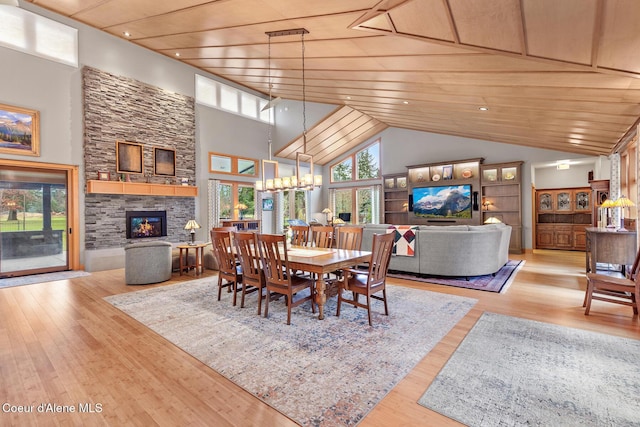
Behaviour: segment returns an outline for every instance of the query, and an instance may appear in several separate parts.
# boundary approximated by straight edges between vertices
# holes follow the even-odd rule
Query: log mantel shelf
[[[194,186],[189,186],[162,184],[112,181],[88,180],[86,194],[112,194],[135,195],[170,196],[179,197],[196,197],[198,194],[198,187]]]

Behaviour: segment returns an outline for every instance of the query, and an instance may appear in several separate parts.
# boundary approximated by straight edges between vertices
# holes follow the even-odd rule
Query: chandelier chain
[[[303,106],[302,104],[303,110],[303,153],[307,154],[306,153],[307,138],[306,117],[306,89],[305,66],[305,52],[304,33],[302,33],[301,36],[302,63],[302,100]]]

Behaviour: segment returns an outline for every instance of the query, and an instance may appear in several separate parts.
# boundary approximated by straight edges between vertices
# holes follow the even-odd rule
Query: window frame
[[[381,138],[378,138],[350,155],[342,158],[329,167],[329,176],[331,184],[356,183],[363,183],[369,181],[378,180],[382,178],[382,169],[381,142]],[[369,149],[374,145],[378,145],[378,177],[366,178],[361,179],[357,178],[358,172],[358,165],[357,158],[360,153]],[[338,181],[334,180],[333,168],[349,160],[351,161],[351,180]]]
[[[245,156],[239,156],[220,153],[214,152],[208,152],[209,171],[210,173],[231,175],[245,177],[258,177],[259,163],[257,159],[250,158]],[[213,157],[228,158],[231,165],[231,170],[227,172],[227,171],[216,169],[213,168]],[[241,160],[253,162],[254,166],[254,174],[240,173],[239,168],[239,163]]]
[[[249,214],[245,213],[243,216],[243,219],[256,219],[257,210],[256,203],[257,199],[255,189],[253,184],[248,182],[241,181],[237,181],[221,180],[219,185],[226,185],[231,186],[232,203],[231,206],[232,218],[225,218],[219,217],[217,221],[228,220],[239,220],[240,216],[238,211],[235,207],[239,202],[240,187],[249,188],[254,189],[253,196],[253,213]]]

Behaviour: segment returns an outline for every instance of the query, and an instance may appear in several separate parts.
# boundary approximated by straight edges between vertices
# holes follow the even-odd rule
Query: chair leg
[[[236,306],[237,300],[237,281],[235,282],[231,282],[231,286],[233,289],[233,306]]]
[[[382,290],[383,295],[383,299],[385,311],[385,315],[389,316],[388,315],[388,310],[386,294],[386,288]]]
[[[259,286],[257,291],[258,293],[258,305],[257,314],[260,315],[261,313],[262,295],[262,291],[263,287],[261,286]]]
[[[342,299],[342,288],[339,288],[338,291],[338,296],[337,307],[336,316],[338,317],[340,316],[340,312]]]
[[[640,288],[636,287],[635,291],[632,295],[633,307],[634,315],[638,315],[638,304],[640,301]]]
[[[265,308],[264,317],[267,318],[268,316],[268,312],[270,296],[270,290],[267,288],[265,303]]]
[[[222,279],[220,275],[218,275],[218,301],[222,300],[221,299],[222,285]]]
[[[590,306],[592,301],[593,283],[589,281],[588,282],[585,298],[585,315],[588,315],[590,310]]]
[[[242,285],[241,302],[241,308],[244,308],[245,302],[246,289],[247,285],[243,283]]]
[[[371,298],[369,294],[367,294],[366,297],[366,302],[369,326],[372,326],[371,311]]]
[[[291,315],[291,308],[293,304],[292,303],[293,299],[292,295],[288,298],[287,303],[287,325],[290,325]]]

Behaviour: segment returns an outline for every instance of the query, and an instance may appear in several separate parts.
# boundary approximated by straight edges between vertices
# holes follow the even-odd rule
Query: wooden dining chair
[[[336,316],[340,316],[341,304],[344,302],[359,307],[367,309],[369,325],[372,326],[371,315],[371,299],[379,300],[384,302],[385,315],[388,315],[388,308],[386,294],[386,278],[395,236],[391,233],[385,234],[373,234],[372,252],[369,264],[369,269],[365,271],[353,269],[343,269],[344,280],[336,282],[339,284],[337,309]],[[352,293],[352,299],[346,299],[343,295],[343,290]],[[360,303],[358,298],[361,294],[366,296],[366,304]],[[378,292],[382,292],[382,296],[376,295]]]
[[[359,226],[341,226],[336,228],[336,246],[338,249],[361,250],[363,234],[363,227]]]
[[[245,303],[245,295],[256,292],[258,293],[258,305],[257,314],[261,315],[261,306],[263,295],[263,291],[265,280],[256,241],[256,233],[252,232],[233,232],[233,239],[236,250],[236,255],[240,263],[242,270],[242,281],[241,308],[243,308]]]
[[[237,228],[234,226],[221,226],[219,227],[214,227],[210,230],[213,231],[228,231],[232,232],[237,231]]]
[[[334,234],[335,232],[333,226],[316,226],[311,228],[312,240],[314,246],[321,248],[332,248],[334,241]]]
[[[235,307],[237,300],[237,291],[242,282],[242,267],[236,263],[236,258],[232,246],[232,231],[217,231],[211,230],[210,233],[212,245],[212,250],[218,266],[218,301],[220,301],[222,289],[224,287],[233,292],[233,304]],[[224,285],[223,280],[227,282]]]
[[[585,298],[585,315],[589,315],[592,300],[598,300],[625,305],[631,306],[633,310],[634,316],[638,316],[638,303],[640,300],[640,249],[636,255],[634,263],[631,269],[627,271],[626,277],[618,277],[592,272],[587,274],[587,288]]]
[[[257,234],[257,240],[260,257],[264,268],[266,292],[265,307],[264,318],[268,317],[269,302],[271,297],[271,293],[281,294],[285,296],[287,305],[287,326],[291,321],[291,309],[307,301],[311,301],[312,311],[315,314],[314,291],[314,280],[310,278],[296,275],[289,266],[286,236],[282,235],[262,234]],[[294,301],[294,296],[305,289],[309,289],[309,296],[301,297]]]
[[[297,225],[299,226],[289,226],[292,231],[291,245],[298,246],[307,246],[309,242],[310,227],[305,225],[303,226]]]

